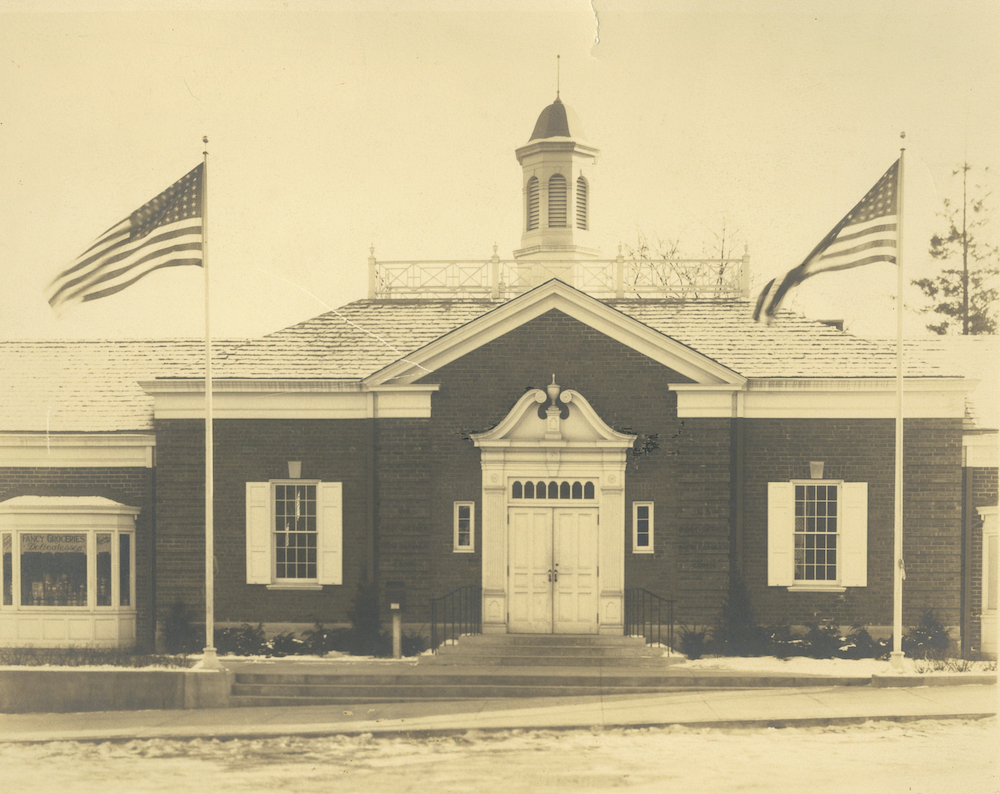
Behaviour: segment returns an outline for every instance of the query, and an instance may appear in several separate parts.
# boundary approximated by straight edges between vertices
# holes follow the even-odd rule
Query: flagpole
[[[903,235],[903,211],[904,166],[905,146],[900,151],[897,187],[897,329],[896,347],[897,351],[895,441],[895,484],[893,578],[893,649],[890,655],[890,665],[895,672],[904,672],[904,654],[901,648],[902,634],[902,610],[903,580],[905,576],[903,557],[903,392],[904,370],[903,329],[904,301]],[[901,138],[905,138],[905,133],[901,133]]]
[[[205,321],[205,575],[206,639],[201,667],[211,669],[221,669],[214,645],[214,484],[213,393],[212,382],[209,283],[208,250],[208,214],[207,210],[208,186],[208,137],[203,136],[204,149],[203,154],[204,159],[202,193],[202,262],[204,273]]]

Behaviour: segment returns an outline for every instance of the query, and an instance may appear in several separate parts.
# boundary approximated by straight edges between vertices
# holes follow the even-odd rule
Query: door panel
[[[566,509],[554,508],[553,555],[557,574],[555,585],[553,629],[554,633],[573,633],[584,634],[597,633],[598,594],[597,562],[598,558],[598,535],[597,510]]]
[[[552,629],[552,585],[549,571],[552,566],[552,508],[509,508],[509,606],[508,631],[515,633],[550,633]]]

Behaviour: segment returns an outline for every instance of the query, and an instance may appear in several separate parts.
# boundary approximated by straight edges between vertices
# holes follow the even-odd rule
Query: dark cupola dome
[[[581,140],[585,138],[579,119],[574,111],[557,97],[554,102],[543,110],[537,120],[529,141],[557,137],[571,138]]]

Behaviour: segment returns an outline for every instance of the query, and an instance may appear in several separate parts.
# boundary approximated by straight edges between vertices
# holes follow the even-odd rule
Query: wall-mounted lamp
[[[299,479],[301,475],[301,461],[287,461],[288,469],[288,475],[290,479]]]
[[[810,474],[812,479],[823,479],[824,467],[824,461],[810,461]]]

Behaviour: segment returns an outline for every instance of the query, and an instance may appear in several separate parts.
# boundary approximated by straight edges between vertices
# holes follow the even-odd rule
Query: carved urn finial
[[[552,405],[553,403],[554,406],[562,388],[556,383],[554,373],[552,379],[552,383],[545,388]]]

